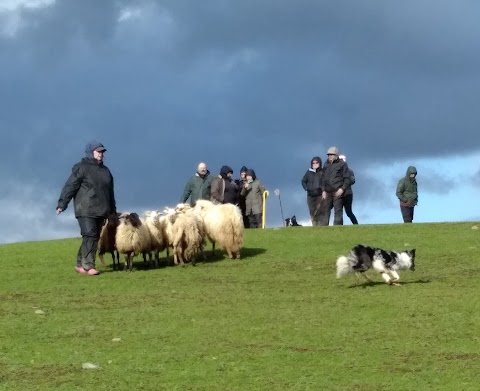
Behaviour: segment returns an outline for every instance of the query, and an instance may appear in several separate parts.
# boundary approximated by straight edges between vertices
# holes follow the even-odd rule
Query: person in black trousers
[[[329,225],[331,209],[334,208],[334,225],[343,225],[343,197],[351,182],[348,166],[343,160],[339,159],[338,147],[330,147],[327,152],[327,161],[323,167],[322,186],[322,198],[324,205],[323,210],[322,225]]]
[[[343,206],[346,214],[349,218],[352,224],[358,224],[358,221],[352,210],[353,199],[353,195],[352,186],[355,182],[355,176],[353,171],[349,166],[350,178],[351,182],[349,187],[346,190],[343,196]],[[345,163],[346,161],[346,156],[344,155],[339,155],[339,159],[344,161]]]
[[[113,177],[109,169],[103,164],[105,149],[102,143],[95,141],[87,144],[85,151],[86,155],[81,161],[73,166],[72,172],[61,192],[56,209],[58,214],[64,212],[73,197],[75,216],[79,224],[82,238],[82,243],[77,253],[76,272],[88,275],[99,275],[95,267],[95,261],[99,237],[103,223],[108,215],[116,212],[116,204],[114,194],[114,184]]]
[[[322,212],[321,208],[322,204],[322,191],[321,187],[322,177],[322,160],[317,155],[310,160],[310,167],[303,176],[301,183],[303,188],[307,194],[307,204],[309,211],[311,221],[313,226],[321,225]]]

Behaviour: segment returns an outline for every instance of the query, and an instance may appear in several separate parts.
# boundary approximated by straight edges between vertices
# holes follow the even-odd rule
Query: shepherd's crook
[[[275,189],[274,191],[275,195],[277,195],[279,200],[281,213],[282,219],[282,224],[284,227],[286,223],[284,218],[283,209],[280,196],[280,191],[279,189]]]
[[[268,190],[265,190],[262,195],[263,201],[262,221],[262,229],[266,228],[265,227],[266,213],[266,196],[267,198],[269,194]]]

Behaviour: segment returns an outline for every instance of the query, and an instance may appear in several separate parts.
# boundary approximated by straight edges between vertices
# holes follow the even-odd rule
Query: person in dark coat
[[[257,178],[254,169],[248,169],[246,173],[247,180],[245,183],[241,193],[245,197],[246,203],[246,214],[249,219],[249,223],[250,228],[262,228],[263,200],[263,194],[266,190],[262,184]]]
[[[357,225],[358,221],[352,210],[353,200],[353,193],[352,186],[355,182],[355,176],[353,171],[349,166],[350,177],[350,181],[351,181],[350,185],[346,190],[343,196],[343,204],[346,215],[348,216],[352,224]],[[346,161],[346,156],[344,155],[339,155],[339,159],[344,161],[345,163]]]
[[[343,196],[351,183],[350,174],[347,163],[339,159],[338,148],[336,147],[330,147],[327,152],[327,161],[323,168],[322,185],[322,198],[324,203],[322,225],[328,225],[332,207],[334,210],[334,225],[343,225]]]
[[[404,177],[399,180],[396,191],[396,195],[400,202],[400,207],[402,216],[404,223],[412,223],[414,215],[414,209],[418,202],[418,193],[416,177],[417,175],[417,169],[413,166],[409,166]]]
[[[110,170],[103,163],[106,150],[102,143],[94,141],[87,144],[85,151],[86,156],[78,163],[73,166],[72,171],[61,192],[57,205],[57,214],[64,212],[72,198],[74,199],[74,212],[80,227],[82,242],[77,254],[76,271],[82,274],[95,275],[99,274],[95,267],[95,261],[99,237],[103,223],[108,215],[116,212],[116,205],[114,193],[114,181]]]
[[[310,217],[313,226],[321,225],[322,219],[321,221],[322,213],[321,215],[322,192],[321,186],[322,176],[322,162],[319,156],[311,158],[310,167],[303,177],[301,182],[303,188],[307,194],[307,205],[309,209]]]
[[[236,205],[238,201],[238,189],[236,183],[232,180],[233,170],[228,166],[222,166],[220,171],[220,175],[212,180],[211,189],[211,201],[216,204],[223,204],[230,203]]]
[[[242,216],[245,228],[250,228],[249,218],[246,214],[246,206],[245,195],[242,195],[241,193],[245,183],[247,182],[246,174],[247,170],[247,166],[243,166],[240,170],[240,179],[236,180],[235,182],[237,186],[238,192],[238,205],[242,213]]]
[[[183,193],[180,199],[180,203],[185,203],[190,197],[190,203],[193,207],[197,200],[201,199],[206,200],[210,200],[211,194],[211,185],[213,178],[210,174],[206,164],[202,162],[197,166],[197,171],[188,181],[186,185]]]

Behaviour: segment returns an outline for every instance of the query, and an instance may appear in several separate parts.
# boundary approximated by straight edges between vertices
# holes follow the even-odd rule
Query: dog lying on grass
[[[302,226],[297,222],[295,214],[293,216],[286,219],[285,220],[285,225],[286,227],[293,226]]]
[[[392,285],[400,285],[398,282],[400,278],[397,270],[406,269],[415,270],[415,249],[402,251],[398,252],[385,250],[378,248],[362,245],[355,245],[347,256],[340,256],[336,262],[336,269],[337,279],[351,272],[363,275],[368,281],[372,281],[364,274],[367,270],[372,269],[380,273],[387,284]]]

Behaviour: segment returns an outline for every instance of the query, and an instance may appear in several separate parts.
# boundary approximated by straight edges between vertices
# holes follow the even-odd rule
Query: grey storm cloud
[[[176,202],[199,161],[206,160],[214,175],[224,163],[233,166],[236,176],[241,165],[254,167],[260,179],[270,188],[292,189],[297,187],[312,155],[325,156],[326,147],[337,144],[353,163],[357,176],[357,201],[376,196],[387,201],[399,177],[388,182],[363,173],[378,160],[385,164],[419,156],[423,158],[478,151],[480,114],[475,105],[480,97],[480,26],[477,20],[480,4],[469,1],[352,1],[276,0],[212,1],[136,1],[58,0],[47,6],[16,10],[22,22],[15,33],[0,35],[0,103],[4,109],[0,118],[0,142],[11,147],[2,152],[0,174],[27,183],[32,177],[42,186],[61,189],[72,165],[83,156],[83,145],[92,138],[101,139],[108,147],[108,164],[114,174],[121,204],[132,207]],[[435,193],[447,179],[424,182]],[[297,201],[285,199],[285,205],[297,206]],[[7,21],[8,15],[0,12],[0,21]]]

